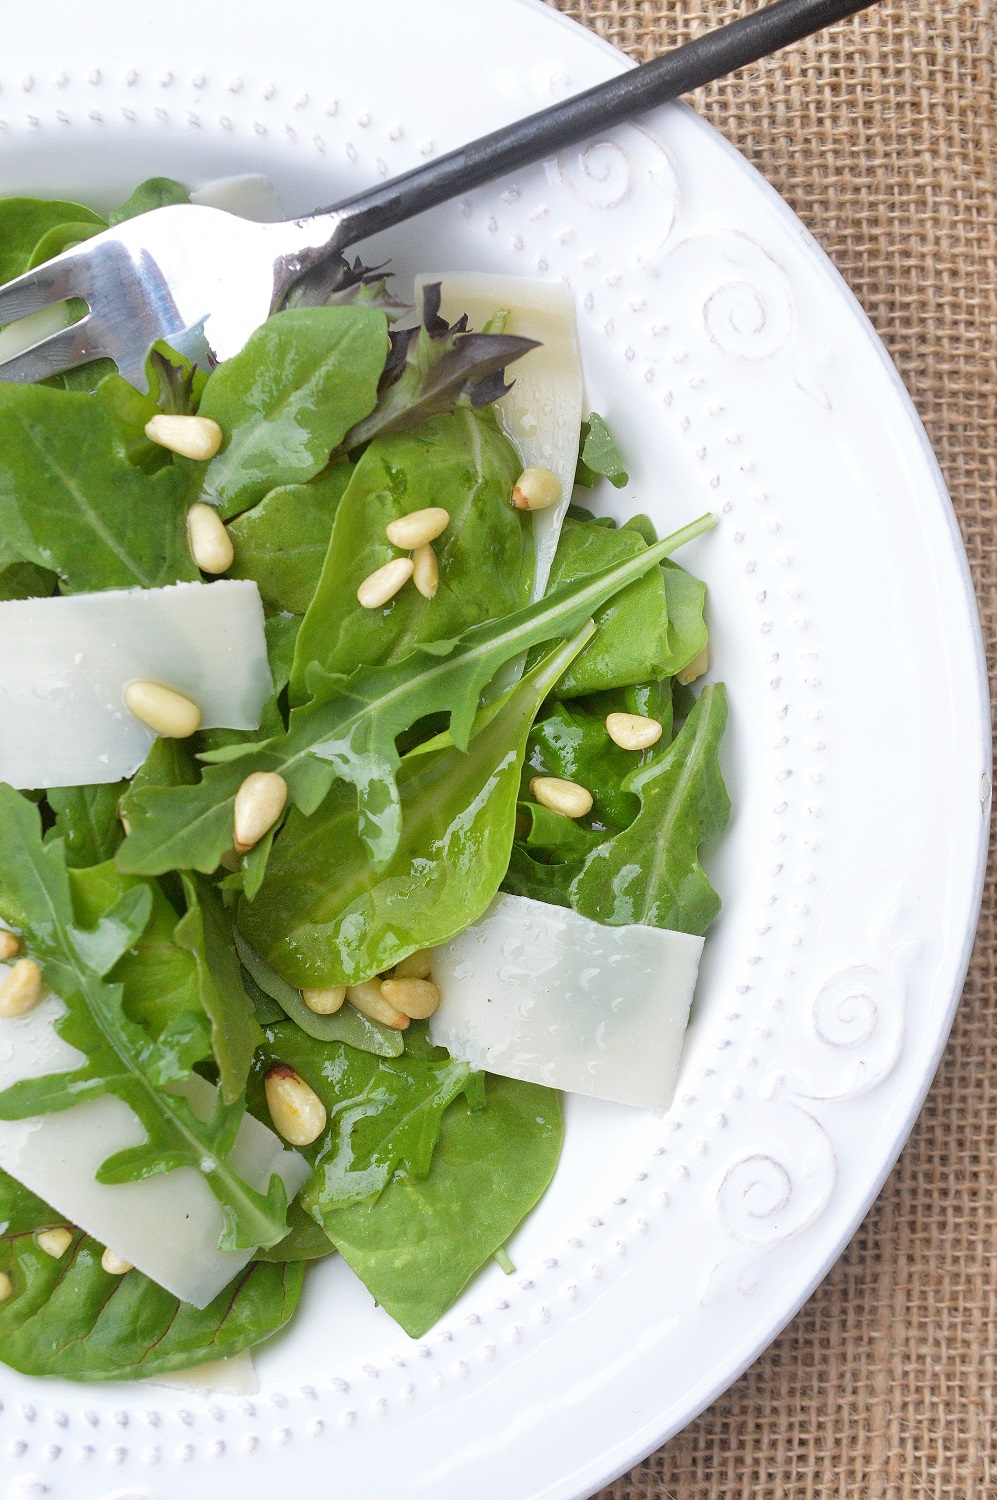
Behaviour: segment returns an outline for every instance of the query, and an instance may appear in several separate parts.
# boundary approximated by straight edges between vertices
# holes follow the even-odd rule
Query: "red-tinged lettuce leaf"
[[[410,305],[395,297],[388,285],[393,275],[382,267],[367,267],[358,256],[351,264],[346,257],[336,254],[325,258],[296,281],[285,298],[282,309],[327,306],[363,305],[381,308],[391,322],[410,311]]]

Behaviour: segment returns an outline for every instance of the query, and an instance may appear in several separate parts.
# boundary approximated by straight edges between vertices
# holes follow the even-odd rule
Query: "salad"
[[[260,1345],[292,1319],[309,1263],[340,1252],[375,1299],[413,1338],[426,1332],[492,1258],[511,1270],[506,1244],[553,1178],[563,1135],[558,1085],[665,1106],[703,935],[720,904],[699,862],[699,845],[722,832],[730,809],[717,760],[727,712],[722,684],[692,688],[708,665],[703,586],[670,555],[713,523],[707,515],[660,541],[646,515],[617,524],[585,503],[596,483],[627,484],[623,458],[596,412],[526,456],[508,402],[538,340],[518,330],[514,287],[479,320],[441,315],[446,289],[428,280],[414,324],[383,271],[340,259],[307,276],[238,355],[215,368],[195,344],[150,349],[144,394],[100,360],[38,386],[0,385],[0,622],[13,664],[0,672],[8,725],[0,740],[0,1295],[0,1360],[23,1372],[97,1382],[181,1372]],[[15,198],[0,202],[0,281],[104,228],[101,217],[74,203]],[[181,184],[152,179],[110,221],[188,196]],[[624,1054],[616,1081],[600,1084],[618,1010]],[[529,1027],[553,1005],[549,1057]],[[626,1092],[637,1053],[651,1093]],[[652,1003],[626,1024],[625,989]],[[669,1039],[657,1050],[656,1013],[668,1008]],[[571,1033],[584,1001],[592,1034]]]

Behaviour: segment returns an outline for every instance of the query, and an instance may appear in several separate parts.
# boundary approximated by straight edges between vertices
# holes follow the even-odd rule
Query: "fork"
[[[201,326],[213,362],[230,358],[283,300],[293,283],[328,257],[439,204],[671,100],[869,7],[875,0],[780,0],[586,91],[478,139],[409,172],[309,216],[277,224],[256,224],[207,206],[188,204],[157,208],[99,234],[0,287],[0,326],[57,304],[80,298],[88,305],[83,316],[0,363],[0,381],[33,382],[102,356],[111,358],[131,384],[146,390],[145,359],[150,345],[161,338],[181,348]]]

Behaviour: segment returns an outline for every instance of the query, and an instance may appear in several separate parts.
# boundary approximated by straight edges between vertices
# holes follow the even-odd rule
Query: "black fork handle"
[[[400,223],[428,209],[534,162],[726,75],[863,10],[877,0],[778,0],[771,4],[560,103],[508,125],[376,187],[341,201],[325,211],[339,218],[335,240],[340,249]]]

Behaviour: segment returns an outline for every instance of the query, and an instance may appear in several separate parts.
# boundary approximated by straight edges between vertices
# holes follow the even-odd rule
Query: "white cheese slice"
[[[476,1068],[568,1091],[658,1110],[666,1110],[672,1102],[703,942],[701,937],[637,925],[609,927],[590,921],[569,909],[502,893],[480,920],[434,952],[433,975],[442,992],[442,1002],[431,1022],[432,1040]]]
[[[273,686],[266,653],[263,610],[257,586],[251,580],[223,580],[209,584],[183,583],[155,589],[116,590],[0,603],[0,779],[19,789],[107,783],[131,776],[142,763],[155,735],[125,707],[124,690],[134,680],[151,680],[181,692],[199,705],[203,727],[254,729]]]
[[[576,467],[583,406],[583,380],[573,297],[565,288],[543,281],[485,273],[420,274],[415,282],[417,305],[421,305],[421,288],[428,283],[441,282],[441,315],[451,323],[467,312],[470,328],[479,330],[500,310],[508,314],[503,332],[539,340],[541,345],[513,363],[506,375],[514,382],[511,391],[494,404],[499,420],[524,466],[550,468],[562,485],[559,505],[533,514],[536,560],[533,599],[541,598],[546,587],[562,523],[570,501]]]
[[[190,193],[191,203],[217,208],[251,221],[263,223],[275,222],[285,218],[272,182],[266,175],[251,173],[214,179]]]
[[[146,1130],[130,1107],[114,1096],[104,1096],[54,1114],[17,1121],[0,1121],[0,1166],[64,1216],[176,1296],[201,1308],[207,1305],[252,1257],[252,1250],[222,1251],[217,1246],[224,1227],[222,1209],[201,1172],[187,1166],[133,1183],[110,1185],[96,1182],[95,1171],[113,1153],[144,1142]],[[66,1011],[61,999],[49,994],[36,1009],[21,1017],[0,1019],[0,1090],[23,1079],[71,1069],[83,1062],[83,1054],[56,1034],[53,1023]],[[284,1180],[289,1200],[301,1189],[311,1170],[300,1154],[285,1149],[277,1136],[253,1117],[244,1117],[229,1159],[237,1172],[255,1189],[265,1192],[274,1171]],[[215,1089],[195,1076],[184,1086],[196,1114],[206,1119],[214,1105]]]
[[[260,1390],[260,1382],[250,1348],[241,1353],[186,1370],[147,1378],[147,1384],[206,1395],[215,1394],[254,1395]]]

